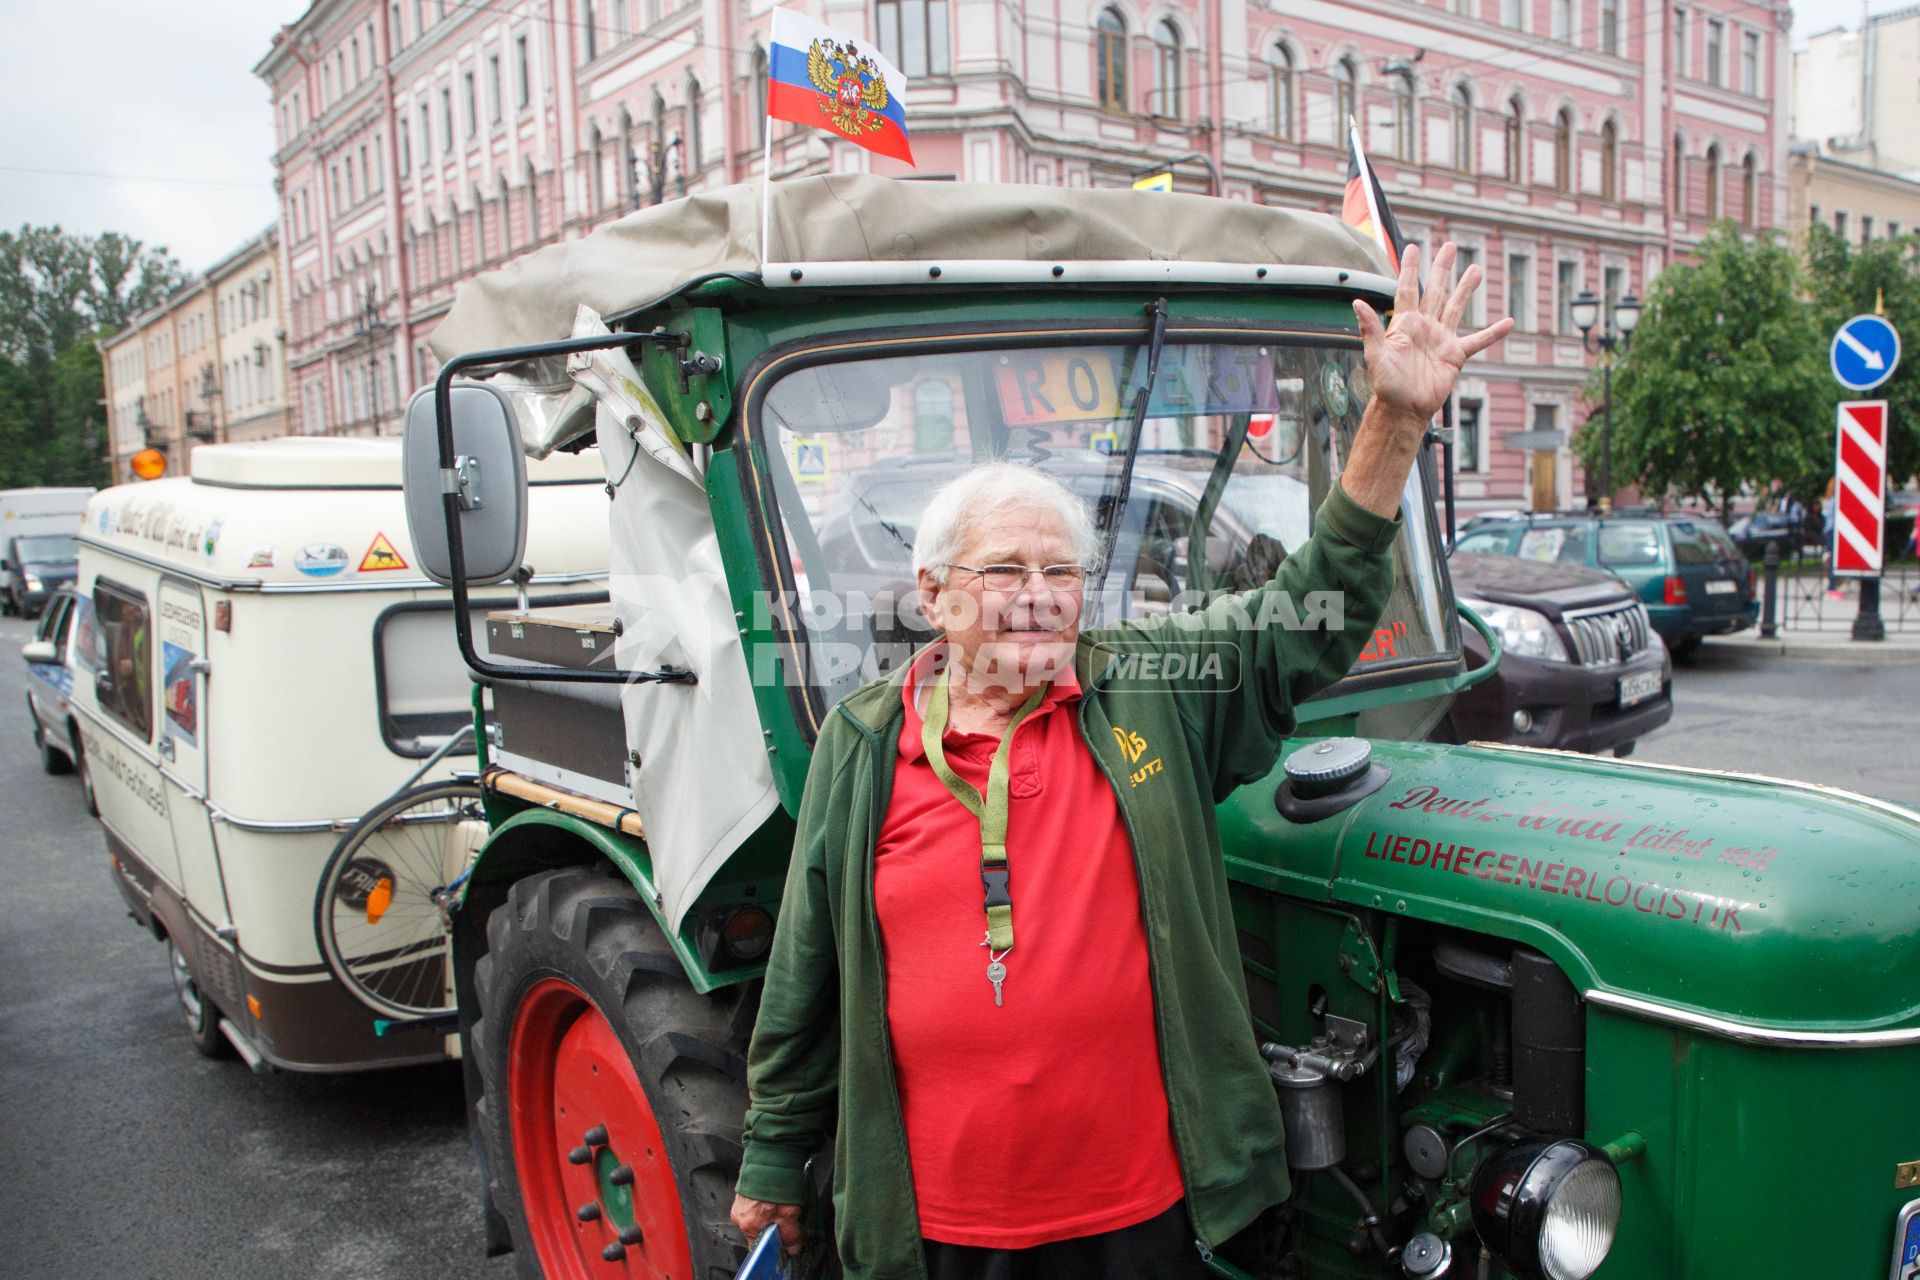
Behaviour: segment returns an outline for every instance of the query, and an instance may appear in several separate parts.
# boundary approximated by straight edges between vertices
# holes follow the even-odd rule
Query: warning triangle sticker
[[[360,573],[403,570],[409,567],[387,536],[383,533],[378,533],[361,560],[358,569]]]

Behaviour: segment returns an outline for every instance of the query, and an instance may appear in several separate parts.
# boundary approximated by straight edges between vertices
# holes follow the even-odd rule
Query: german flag
[[[1342,211],[1343,220],[1380,244],[1395,272],[1399,270],[1401,249],[1405,241],[1398,228],[1379,182],[1364,154],[1356,122],[1349,117],[1349,164]]]

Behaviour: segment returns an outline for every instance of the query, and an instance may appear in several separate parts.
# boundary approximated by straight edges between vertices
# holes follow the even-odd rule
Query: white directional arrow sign
[[[1845,328],[1838,330],[1838,340],[1852,351],[1862,362],[1869,371],[1880,372],[1886,368],[1886,359],[1882,352],[1866,345]]]
[[[1884,383],[1892,374],[1900,359],[1900,339],[1893,326],[1881,316],[1869,314],[1850,318],[1835,333],[1830,352],[1830,366],[1835,377],[1844,387],[1857,392],[1868,391]]]

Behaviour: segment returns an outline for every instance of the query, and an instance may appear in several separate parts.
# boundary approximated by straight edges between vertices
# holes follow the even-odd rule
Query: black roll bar
[[[462,658],[472,672],[485,677],[518,681],[615,684],[646,683],[696,683],[694,672],[670,667],[655,671],[606,671],[503,665],[480,656],[473,641],[462,532],[459,517],[459,490],[450,398],[455,377],[464,371],[482,366],[502,366],[540,358],[639,345],[651,341],[685,348],[688,336],[659,329],[643,333],[620,333],[572,338],[520,347],[473,352],[455,357],[442,367],[435,380],[435,417],[439,467],[442,480],[442,512],[448,536],[448,554],[457,642]]]

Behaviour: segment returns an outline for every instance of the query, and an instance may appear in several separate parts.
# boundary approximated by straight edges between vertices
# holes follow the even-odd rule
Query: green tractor
[[[744,1065],[814,735],[834,701],[926,643],[909,565],[917,515],[937,485],[982,458],[1029,460],[1090,502],[1114,549],[1087,591],[1092,624],[1169,614],[1258,583],[1303,539],[1341,467],[1369,392],[1350,304],[1390,305],[1393,290],[1371,245],[1331,218],[1183,195],[920,183],[840,176],[780,184],[763,214],[760,187],[734,188],[643,212],[470,284],[434,338],[449,362],[407,419],[410,520],[426,566],[458,591],[524,576],[526,454],[597,448],[613,499],[610,600],[558,609],[454,610],[477,685],[489,835],[452,914],[452,985],[491,1244],[549,1280],[621,1275],[721,1280],[745,1253],[728,1217],[746,1098]],[[1461,627],[1489,630],[1457,607],[1448,579],[1439,450],[1431,447],[1405,489],[1392,600],[1352,673],[1306,706],[1286,763],[1218,807],[1256,1037],[1287,1117],[1293,1198],[1235,1241],[1206,1241],[1220,1275],[1265,1277],[1858,1278],[1920,1275],[1920,817],[1888,803],[1794,782],[1538,751],[1423,742],[1454,694],[1491,670],[1462,662]],[[1139,429],[1130,410],[1154,345],[1163,356]]]

